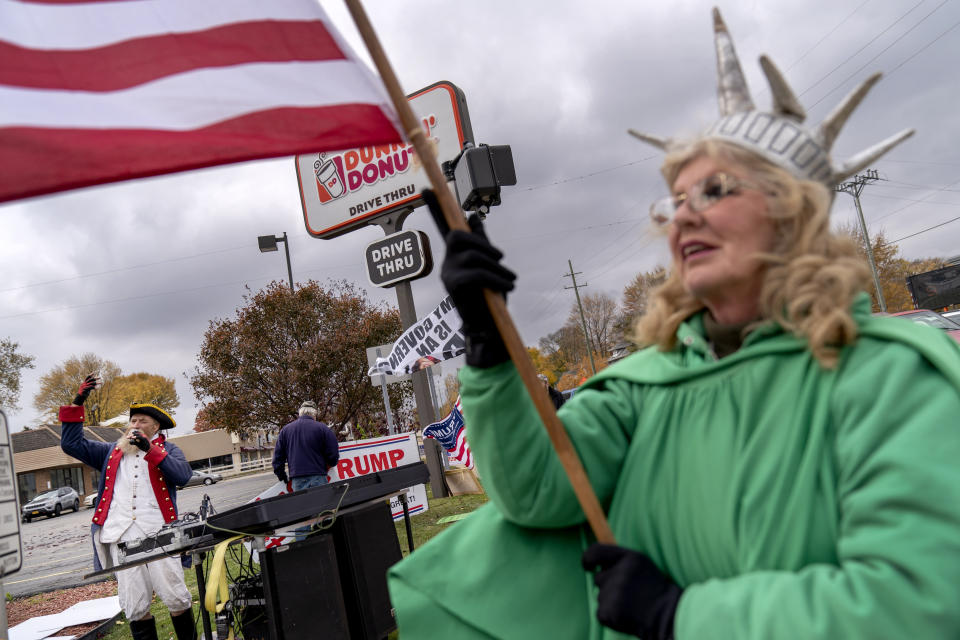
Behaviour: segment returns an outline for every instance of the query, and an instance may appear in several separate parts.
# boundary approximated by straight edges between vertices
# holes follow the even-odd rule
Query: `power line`
[[[173,258],[112,269],[73,276],[54,280],[44,281],[2,289],[0,289],[0,293],[13,291],[40,286],[65,282],[86,278],[153,266],[165,264],[211,255],[233,251],[246,248],[250,248],[250,245],[241,245],[241,246],[219,249],[177,258]]]
[[[942,223],[926,228],[920,231],[914,233],[891,241],[892,245],[906,239],[919,235],[926,232],[946,225],[955,221],[960,220],[960,217],[956,217]]]
[[[26,312],[4,316],[0,316],[0,319],[9,319],[58,311],[62,311],[117,303],[183,293],[188,293],[218,287],[231,286],[266,280],[277,280],[273,275],[230,282],[220,283],[156,293],[133,296],[108,300],[103,300],[80,304]],[[310,273],[320,271],[327,271],[333,268],[338,268],[348,266],[353,267],[357,265],[339,265],[327,266],[310,269],[300,269],[299,273]]]
[[[0,319],[8,319],[59,311],[63,311],[118,303],[176,294],[193,292],[217,287],[230,286],[247,283],[253,281],[264,280],[268,278],[257,278],[225,283],[210,284],[192,288],[126,297],[109,300],[104,300],[80,304],[59,307],[4,316],[0,316]]]
[[[619,263],[614,262],[606,269],[602,270],[595,274],[598,277],[607,273],[616,267]],[[648,246],[659,238],[656,236],[651,236],[648,240],[638,247],[636,249],[642,249]],[[614,256],[615,259],[618,256]]]
[[[595,252],[584,258],[582,263],[591,266],[602,260],[601,264],[605,263],[614,258],[622,254],[636,243],[640,241],[650,233],[650,229],[649,225],[638,234],[634,235],[634,230],[644,224],[642,220],[622,234],[613,242],[604,247],[601,251]],[[620,248],[616,248],[616,244],[623,240],[626,244]],[[604,256],[609,252],[614,252],[610,259]]]
[[[928,164],[940,166],[960,167],[960,164],[956,163],[952,163],[937,161],[933,161],[925,160],[927,161],[907,160],[897,160],[890,158],[885,158],[884,162],[904,163],[909,164]]]
[[[844,18],[832,29],[813,45],[796,60],[786,68],[785,73],[789,71],[798,64],[844,24],[864,6],[872,0],[865,0],[863,2]]]
[[[876,223],[884,219],[901,212],[908,208],[912,207],[919,203],[926,202],[938,192],[946,190],[950,187],[960,183],[960,179],[945,186],[922,198],[884,215],[872,221],[872,223]]]
[[[844,85],[875,60],[905,37],[945,4],[949,0],[942,0],[942,2],[919,21],[898,37],[886,47],[867,61],[844,79],[817,101],[812,104],[808,109],[811,109],[823,101],[835,91]],[[921,50],[932,44],[932,42],[928,42]],[[915,55],[921,51],[919,50],[912,55]],[[939,39],[942,35],[934,40]]]
[[[552,235],[561,234],[569,234],[576,231],[580,231],[618,226],[624,224],[636,223],[635,219],[630,220],[622,220],[609,223],[570,228],[527,235],[525,236],[511,236],[503,241],[513,241],[534,238],[541,238]]]
[[[925,200],[886,195],[872,194],[872,198],[888,199],[911,202],[912,203],[922,203],[935,204],[947,206],[960,206],[960,203],[954,202],[945,202],[929,200]],[[874,222],[878,221],[883,218],[877,218]],[[888,214],[883,217],[887,217],[892,214]]]
[[[522,189],[516,190],[522,192],[531,191],[567,183],[581,180],[599,175],[623,168],[631,166],[654,159],[658,158],[658,155],[651,155],[638,160],[607,168],[598,170],[594,172],[568,178],[561,179],[550,183],[546,183],[539,185],[535,185]]]
[[[862,51],[878,39],[926,1],[921,0],[917,4],[912,7],[870,40],[856,51],[838,64],[826,74],[799,94],[798,97],[801,97],[825,80],[844,65],[858,55]]]
[[[900,181],[886,179],[887,185],[877,185],[881,186],[904,185],[898,188],[912,188],[922,190],[932,190],[956,192],[960,193],[960,190],[956,189],[950,189],[946,187],[939,187],[931,185],[919,185],[911,183],[900,182]]]
[[[925,50],[951,31],[960,26],[960,21],[959,21],[953,25],[934,39],[926,44],[926,45],[904,60],[898,65],[889,71],[886,75],[891,75],[912,59],[917,55]]]
[[[543,316],[548,315],[548,311],[552,311],[553,307],[560,298],[563,289],[555,290],[551,296],[547,297],[543,297],[534,304],[527,312],[530,315]],[[562,276],[556,276],[559,278]]]

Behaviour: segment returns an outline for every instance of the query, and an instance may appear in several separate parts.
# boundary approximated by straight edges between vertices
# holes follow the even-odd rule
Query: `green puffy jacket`
[[[699,314],[678,329],[678,346],[668,353],[649,348],[613,365],[587,382],[559,411],[620,544],[644,552],[684,589],[675,620],[675,639],[916,638],[959,638],[960,626],[960,348],[942,333],[901,319],[871,317],[865,297],[855,307],[862,334],[854,346],[844,349],[837,369],[821,369],[800,340],[773,326],[754,330],[738,352],[717,361],[705,340]],[[466,368],[461,373],[462,396],[471,447],[491,503],[435,538],[391,570],[390,587],[402,638],[623,638],[595,621],[596,594],[590,578],[580,567],[580,553],[590,541],[581,511],[539,419],[511,363],[485,370]]]

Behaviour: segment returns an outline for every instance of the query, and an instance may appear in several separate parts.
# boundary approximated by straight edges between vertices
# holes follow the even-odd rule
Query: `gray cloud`
[[[451,80],[465,91],[477,141],[512,145],[519,183],[503,190],[503,204],[488,217],[489,234],[506,252],[506,263],[520,275],[508,305],[527,344],[562,325],[574,299],[565,274],[569,259],[591,290],[618,295],[632,276],[667,260],[663,244],[646,222],[647,203],[667,190],[658,174],[660,154],[624,134],[629,126],[660,135],[692,134],[717,116],[709,2],[694,0],[667,3],[459,2],[413,0],[403,3],[369,3],[368,11],[408,92],[440,80]],[[0,206],[0,273],[0,334],[20,341],[22,350],[37,357],[37,369],[27,373],[21,411],[10,415],[15,429],[37,420],[31,404],[38,377],[71,355],[92,350],[130,372],[144,370],[176,377],[182,404],[176,415],[184,431],[192,425],[195,401],[181,372],[191,369],[209,320],[232,316],[245,291],[287,279],[283,253],[259,254],[256,236],[288,232],[294,276],[298,280],[348,279],[367,289],[371,299],[396,304],[394,292],[369,286],[362,265],[362,248],[383,234],[373,226],[330,241],[312,239],[305,231],[292,159],[276,159],[112,185]],[[812,2],[743,2],[722,7],[758,105],[770,102],[756,58],[768,52],[807,104],[811,121],[818,122],[854,85],[876,69],[888,73],[837,139],[836,156],[847,156],[904,127],[917,126],[918,135],[875,166],[887,180],[868,187],[861,200],[871,229],[896,239],[960,215],[960,125],[955,117],[956,83],[951,65],[960,47],[960,5],[928,0],[912,9],[895,3],[816,0]],[[959,222],[901,242],[906,257],[955,256]],[[413,284],[418,311],[430,310],[443,294],[436,273]],[[426,211],[416,211],[404,226],[427,231],[435,248],[442,246]],[[341,5],[326,8],[358,51],[362,47]],[[853,199],[840,193],[834,208],[837,222],[854,220]]]

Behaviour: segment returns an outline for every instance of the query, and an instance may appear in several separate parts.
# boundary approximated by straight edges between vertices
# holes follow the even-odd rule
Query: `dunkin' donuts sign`
[[[412,145],[408,143],[397,143],[338,152],[297,155],[296,166],[306,228],[310,234],[319,238],[331,238],[368,224],[376,217],[398,209],[415,207],[421,204],[420,191],[431,186]],[[408,97],[411,108],[419,116],[428,140],[434,144],[440,162],[454,159],[462,148],[464,140],[473,140],[464,96],[458,88],[447,82],[438,82]]]

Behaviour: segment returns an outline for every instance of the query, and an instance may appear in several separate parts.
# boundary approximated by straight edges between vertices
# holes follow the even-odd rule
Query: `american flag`
[[[470,469],[474,467],[472,456],[466,437],[465,428],[460,397],[458,397],[449,415],[440,422],[430,424],[423,432],[424,437],[434,438],[445,448],[451,457]]]
[[[86,0],[3,0],[0,4],[0,190],[0,202],[90,185],[246,160],[368,146],[402,141],[399,121],[381,81],[357,59],[315,0],[134,0],[105,2]]]

